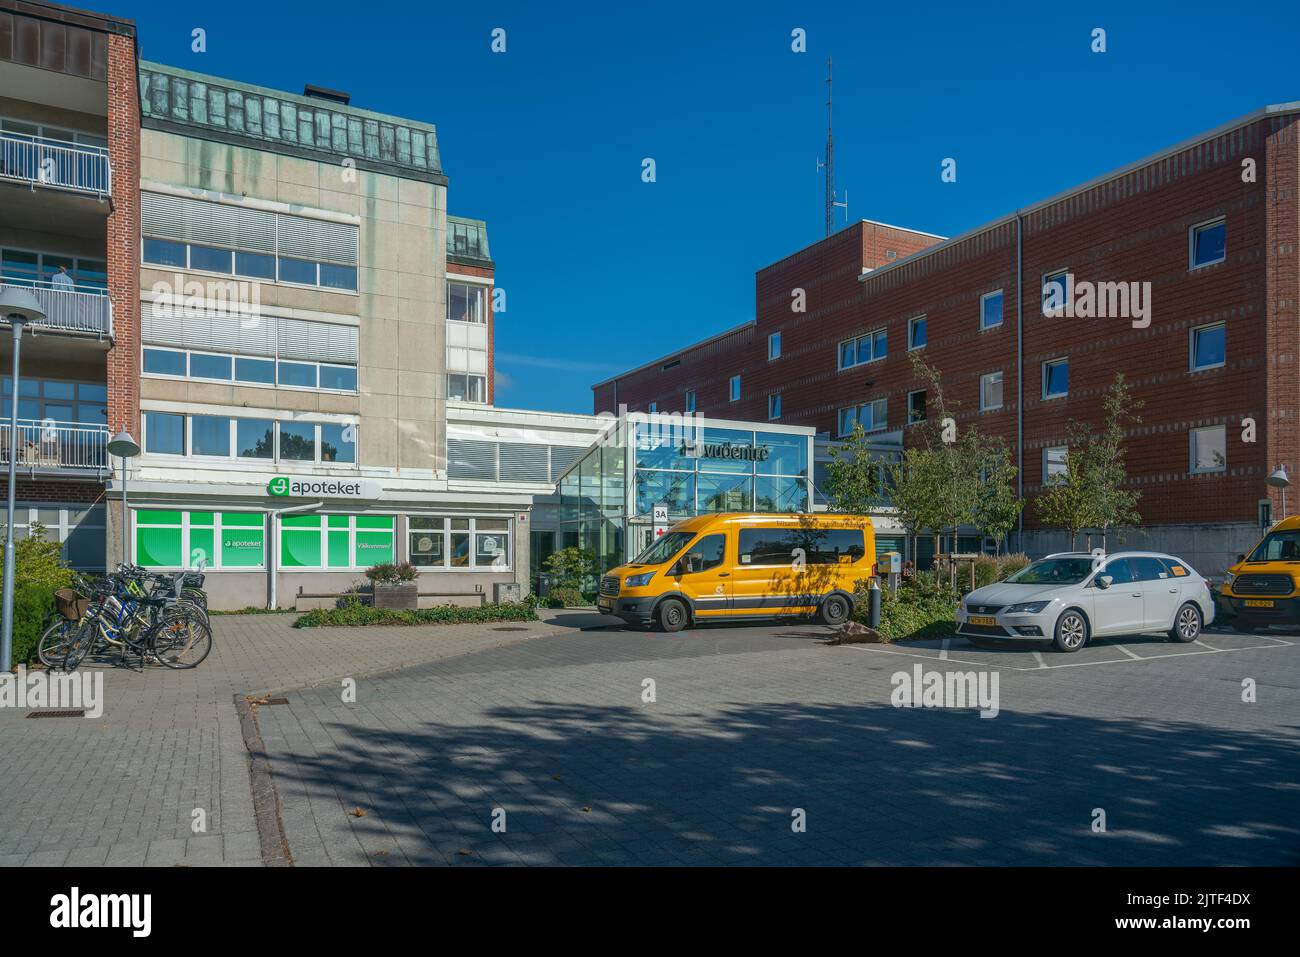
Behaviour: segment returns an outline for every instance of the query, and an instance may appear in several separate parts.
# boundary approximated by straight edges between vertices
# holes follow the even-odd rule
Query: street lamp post
[[[1266,478],[1266,483],[1270,486],[1281,489],[1281,501],[1283,518],[1287,518],[1286,499],[1286,489],[1290,483],[1284,464],[1280,466]]]
[[[127,430],[123,429],[107,444],[107,451],[112,455],[120,458],[122,465],[122,513],[120,525],[122,546],[121,551],[123,566],[127,563],[128,508],[127,503],[127,459],[136,456],[140,451],[140,447]]]
[[[2,618],[0,625],[0,672],[9,672],[12,666],[12,641],[15,561],[14,528],[16,484],[16,463],[18,451],[17,420],[19,385],[21,336],[24,326],[29,322],[39,322],[46,317],[37,299],[28,291],[12,287],[7,287],[0,291],[0,316],[4,316],[11,325],[13,349],[12,386],[10,398],[11,409],[10,422],[6,529],[3,573]]]

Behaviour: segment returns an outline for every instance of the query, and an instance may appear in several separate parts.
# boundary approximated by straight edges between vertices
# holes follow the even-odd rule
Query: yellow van
[[[875,557],[874,531],[869,516],[832,513],[800,514],[719,513],[694,518],[673,526],[630,563],[616,567],[600,579],[597,609],[632,624],[656,624],[664,631],[677,632],[690,623],[816,615],[824,624],[837,625],[847,621],[853,610],[854,583],[872,576]]]
[[[1271,624],[1300,624],[1300,517],[1288,517],[1274,525],[1249,554],[1238,557],[1238,561],[1229,568],[1220,592],[1221,600],[1236,615],[1233,625],[1236,629],[1248,631]]]

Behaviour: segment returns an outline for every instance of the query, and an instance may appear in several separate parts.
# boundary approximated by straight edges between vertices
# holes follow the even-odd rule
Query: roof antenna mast
[[[834,230],[833,221],[835,207],[844,208],[847,222],[848,197],[846,189],[844,202],[838,202],[835,184],[833,131],[833,83],[832,58],[828,55],[827,64],[827,76],[828,98],[826,103],[828,112],[828,127],[825,154],[825,162],[817,162],[817,169],[825,169],[825,237],[831,236]]]

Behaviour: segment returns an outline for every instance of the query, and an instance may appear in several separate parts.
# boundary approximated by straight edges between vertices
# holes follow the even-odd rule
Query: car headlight
[[[1225,574],[1224,583],[1223,583],[1225,587],[1230,587],[1234,581],[1236,577],[1233,573],[1230,572]]]
[[[625,587],[642,587],[648,584],[655,574],[654,572],[650,572],[642,574],[630,576],[624,579],[623,583]]]
[[[1013,604],[1005,609],[1005,613],[1024,613],[1035,614],[1040,612],[1050,604],[1050,601],[1036,601]]]

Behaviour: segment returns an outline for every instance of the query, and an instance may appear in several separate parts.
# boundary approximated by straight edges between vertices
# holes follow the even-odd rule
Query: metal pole
[[[13,360],[11,402],[6,534],[4,558],[3,587],[3,613],[0,628],[0,672],[9,672],[12,666],[12,645],[15,553],[14,540],[15,497],[16,491],[16,462],[18,446],[17,431],[17,419],[19,388],[19,369],[21,338],[24,321],[19,315],[10,317],[13,339]]]
[[[121,520],[121,532],[122,544],[121,548],[122,558],[122,565],[126,565],[128,552],[127,546],[128,530],[127,482],[127,459],[124,455],[121,459],[122,467],[122,502],[123,512]]]

